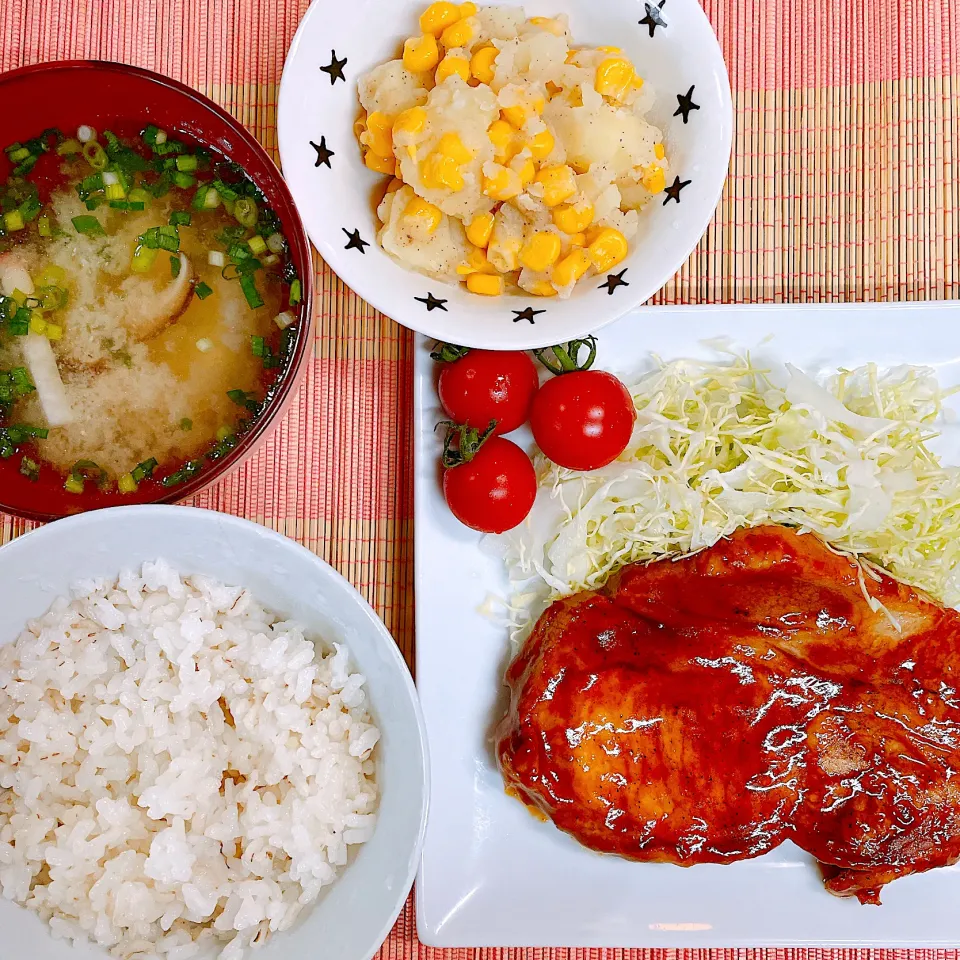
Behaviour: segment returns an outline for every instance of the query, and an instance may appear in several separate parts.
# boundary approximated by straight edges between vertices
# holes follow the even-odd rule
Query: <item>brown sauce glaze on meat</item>
[[[848,557],[834,553],[816,537],[769,525],[743,530],[692,557],[624,568],[603,590],[558,600],[546,611],[506,674],[513,700],[498,734],[498,756],[505,781],[523,800],[588,847],[627,858],[680,864],[723,863],[759,856],[788,838],[821,861],[829,891],[877,904],[881,886],[903,875],[953,863],[960,855],[960,698],[955,689],[960,668],[960,615],[882,574],[870,576]],[[890,613],[868,603],[863,588]]]

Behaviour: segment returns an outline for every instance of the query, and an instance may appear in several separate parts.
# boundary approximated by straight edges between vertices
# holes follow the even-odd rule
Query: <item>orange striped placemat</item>
[[[717,215],[697,250],[654,302],[679,303],[953,298],[960,292],[960,5],[949,0],[701,0],[723,45],[733,88],[736,128],[730,175]],[[196,501],[198,505],[247,517],[295,538],[340,569],[374,605],[412,663],[413,645],[412,336],[359,300],[318,260],[317,336],[313,362],[297,404],[256,458]],[[240,118],[271,152],[276,150],[276,101],[283,60],[308,0],[0,0],[0,70],[48,60],[85,57],[121,60],[166,73],[204,92]],[[643,953],[678,960],[695,951],[551,950],[431,950],[417,943],[411,898],[380,956],[442,960],[638,960]],[[776,951],[701,951],[713,960],[741,958],[840,960],[852,951]],[[0,543],[24,531],[26,524],[0,514]],[[958,951],[928,950],[909,954],[923,960],[955,960]],[[863,951],[890,959],[907,951]]]

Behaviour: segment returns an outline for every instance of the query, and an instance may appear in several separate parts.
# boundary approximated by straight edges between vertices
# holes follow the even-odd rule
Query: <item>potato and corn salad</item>
[[[644,119],[652,98],[630,60],[617,47],[575,48],[565,16],[525,18],[523,8],[440,1],[426,7],[419,19],[419,33],[404,41],[402,57],[377,66],[359,80],[359,97],[363,109],[355,129],[367,167],[392,178],[378,207],[380,246],[404,266],[440,280],[464,283],[470,292],[493,297],[518,288],[534,296],[567,298],[584,277],[609,272],[625,259],[638,229],[638,213],[652,197],[664,190],[668,165],[661,132]]]

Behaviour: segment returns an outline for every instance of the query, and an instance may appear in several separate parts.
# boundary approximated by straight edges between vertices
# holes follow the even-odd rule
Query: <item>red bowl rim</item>
[[[237,119],[205,95],[177,80],[147,69],[109,60],[79,59],[32,64],[0,73],[0,90],[9,81],[39,73],[95,69],[135,75],[185,96],[226,123],[240,140],[275,172],[275,188],[287,202],[292,216],[280,216],[302,287],[302,298],[298,313],[297,339],[288,365],[278,380],[279,385],[269,407],[229,454],[189,481],[168,492],[159,487],[158,496],[142,502],[146,504],[167,504],[180,502],[196,495],[224,478],[255,452],[287,412],[306,370],[306,362],[312,349],[314,276],[311,248],[295,202],[278,165],[252,133]],[[0,511],[31,521],[50,522],[72,514],[14,509],[3,503],[0,497]],[[89,509],[108,509],[116,503]]]

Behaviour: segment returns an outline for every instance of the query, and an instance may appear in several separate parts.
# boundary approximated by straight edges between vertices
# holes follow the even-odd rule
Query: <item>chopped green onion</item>
[[[120,177],[116,171],[106,170],[101,175],[102,181],[105,187],[114,184],[120,183]]]
[[[296,316],[290,311],[285,311],[275,316],[274,321],[280,330],[284,330],[296,322]]]
[[[233,187],[218,179],[213,181],[211,185],[224,200],[236,201],[240,196],[237,190]]]
[[[170,256],[170,264],[171,274],[174,279],[178,278],[181,270],[181,261],[179,256]]]
[[[195,290],[196,295],[200,300],[204,300],[212,294],[213,292],[212,288],[204,282],[202,281],[196,285]]]
[[[232,428],[224,425],[218,428],[215,435],[217,440],[222,443],[234,434]]]
[[[233,211],[234,218],[242,225],[249,228],[255,226],[257,222],[259,213],[257,205],[253,199],[246,197],[240,197],[236,199]]]
[[[189,418],[186,417],[180,420],[179,426],[182,431],[187,432],[191,431],[193,428],[193,421]]]
[[[285,248],[285,238],[281,233],[276,232],[267,237],[266,243],[269,250],[274,253],[279,254],[283,252]]]
[[[175,186],[185,189],[191,187],[197,182],[195,177],[190,174],[178,171],[174,171],[171,176],[171,180]]]
[[[92,140],[85,144],[82,151],[85,158],[92,168],[99,171],[105,170],[109,163],[109,159],[106,153],[100,145],[96,141]]]
[[[56,151],[59,156],[71,156],[81,152],[82,146],[78,139],[67,139],[57,146]]]
[[[41,216],[38,221],[38,232],[40,236],[47,238],[52,237],[52,227],[50,218],[46,216]]]
[[[266,244],[262,237],[258,235],[253,235],[247,242],[249,249],[255,254],[261,254],[267,250]]]
[[[266,344],[265,338],[261,336],[250,336],[252,354],[256,357],[261,358],[265,356]]]
[[[97,131],[92,126],[86,125],[81,125],[78,129],[77,138],[80,142],[85,144],[91,141],[97,140]]]
[[[14,210],[4,214],[3,218],[5,230],[9,232],[15,232],[23,229],[25,225],[23,217],[19,210]]]
[[[31,155],[31,151],[25,147],[19,147],[12,150],[8,149],[8,155],[11,163],[18,164]]]
[[[142,188],[137,187],[129,191],[128,198],[131,202],[146,204],[150,199],[150,194]]]
[[[165,225],[149,228],[138,238],[141,244],[152,249],[163,249],[174,253],[179,251],[180,243],[178,228],[174,226]]]
[[[107,185],[105,189],[105,196],[108,201],[114,201],[123,200],[126,196],[126,192],[122,184],[118,183]]]
[[[130,473],[122,474],[118,479],[118,489],[120,493],[127,494],[136,492],[138,488],[138,484]]]
[[[254,413],[258,413],[260,409],[260,403],[253,392],[247,392],[237,389],[227,391],[227,397],[236,404]],[[222,439],[218,435],[218,439]]]
[[[72,218],[72,223],[78,233],[90,236],[106,236],[105,232],[100,222],[96,217],[86,215],[83,215]]]
[[[63,329],[61,325],[47,321],[44,335],[49,341],[57,341],[63,338]]]
[[[208,184],[204,184],[197,189],[192,202],[192,207],[197,210],[208,210],[213,209],[220,205],[221,199],[219,193]]]
[[[253,275],[249,274],[240,275],[240,285],[248,304],[251,309],[256,309],[263,306],[264,302],[258,291]]]
[[[161,482],[164,487],[172,487],[191,479],[201,471],[203,464],[199,459],[192,461],[188,461],[178,470],[174,473],[164,478]]]
[[[64,489],[68,492],[74,494],[82,494],[84,491],[84,479],[82,475],[70,474],[67,479],[64,485]]]
[[[21,461],[19,472],[33,482],[36,482],[39,478],[39,464],[35,461],[25,455]]]
[[[171,213],[169,220],[170,225],[177,226],[190,226],[192,223],[192,217],[190,213],[186,211],[175,211]]]
[[[262,264],[266,266],[271,266],[279,262],[279,257],[275,254],[270,254],[267,256],[262,258]]]
[[[208,263],[212,266],[223,268],[226,264],[226,259],[225,255],[222,251],[210,250],[208,253]]]
[[[133,480],[138,484],[144,480],[150,478],[158,465],[156,458],[151,458],[138,464],[131,473]]]
[[[158,249],[148,247],[142,244],[138,244],[131,262],[131,271],[137,273],[144,273],[150,270],[158,254]]]
[[[184,172],[190,172],[196,170],[198,165],[197,157],[193,155],[179,155],[176,159],[176,166],[179,171]]]
[[[302,298],[302,285],[300,279],[294,279],[290,286],[289,305],[293,306],[299,304]]]

